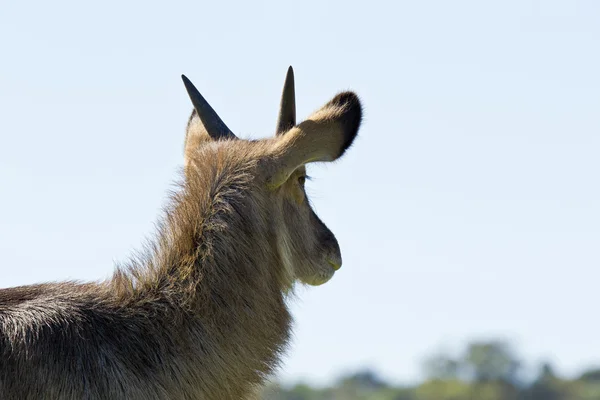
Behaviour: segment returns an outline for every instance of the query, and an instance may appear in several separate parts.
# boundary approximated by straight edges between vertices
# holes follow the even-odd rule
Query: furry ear
[[[283,184],[298,167],[310,162],[327,161],[334,161],[343,155],[346,150],[350,147],[356,136],[362,120],[362,107],[358,96],[352,92],[344,92],[337,95],[333,99],[307,119],[278,138],[273,150],[272,157],[275,161],[272,174],[267,181],[268,187],[275,188]]]

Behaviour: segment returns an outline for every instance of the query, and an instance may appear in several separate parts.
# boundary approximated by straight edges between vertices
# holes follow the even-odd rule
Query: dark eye
[[[305,183],[307,178],[306,176],[299,176],[298,179],[299,184],[302,186],[304,186]]]

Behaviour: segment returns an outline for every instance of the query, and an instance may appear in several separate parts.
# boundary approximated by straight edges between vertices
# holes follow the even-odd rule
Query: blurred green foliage
[[[564,379],[557,376],[549,363],[540,365],[536,378],[527,380],[522,377],[522,363],[510,345],[503,341],[480,341],[468,344],[463,354],[453,358],[446,354],[436,354],[424,360],[423,371],[427,378],[424,382],[410,386],[401,387],[388,384],[373,371],[365,370],[341,378],[333,386],[325,388],[314,388],[306,384],[297,384],[291,387],[282,386],[276,383],[272,383],[266,386],[261,397],[265,400],[600,400],[600,368],[587,371],[575,379]]]

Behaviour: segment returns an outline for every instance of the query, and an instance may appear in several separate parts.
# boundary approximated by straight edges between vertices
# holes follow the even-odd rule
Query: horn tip
[[[183,74],[182,73],[181,77],[185,87],[189,95],[192,96],[192,93],[197,92],[197,90],[192,82]]]

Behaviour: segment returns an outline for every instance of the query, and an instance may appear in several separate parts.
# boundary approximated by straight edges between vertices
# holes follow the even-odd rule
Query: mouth
[[[340,269],[341,267],[341,263],[337,263],[329,259],[327,259],[327,261],[332,268],[336,271]]]

